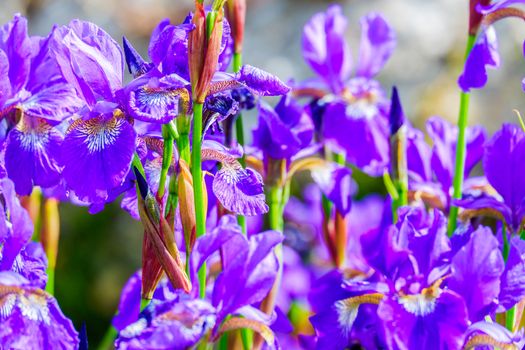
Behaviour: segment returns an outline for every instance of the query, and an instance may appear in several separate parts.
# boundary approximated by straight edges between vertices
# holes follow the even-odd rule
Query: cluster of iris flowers
[[[462,103],[457,127],[435,116],[427,121],[426,134],[414,128],[405,117],[397,88],[389,94],[375,78],[396,48],[396,33],[383,16],[372,12],[361,19],[361,40],[355,66],[345,36],[348,22],[337,4],[314,16],[303,26],[303,57],[315,75],[306,81],[284,81],[258,68],[241,64],[246,6],[243,0],[216,0],[208,7],[199,0],[181,25],[162,20],[151,34],[147,58],[142,57],[125,37],[121,45],[95,24],[79,20],[53,28],[46,37],[27,36],[27,20],[19,14],[0,28],[0,349],[88,349],[85,326],[78,332],[52,296],[59,235],[58,202],[88,207],[91,214],[104,209],[104,204],[120,199],[121,205],[144,229],[141,267],[123,287],[119,307],[99,349],[359,349],[522,349],[525,344],[525,186],[520,169],[525,169],[525,126],[506,124],[490,138],[481,126],[467,127],[469,93],[487,84],[487,69],[500,66],[494,22],[511,17],[525,20],[524,0],[471,0],[465,65],[458,82]],[[356,202],[357,185],[351,174],[382,178],[387,195],[369,193]],[[247,145],[242,110],[254,110],[259,121]],[[470,177],[471,169],[481,162],[484,176]],[[133,78],[124,84],[125,66]]]

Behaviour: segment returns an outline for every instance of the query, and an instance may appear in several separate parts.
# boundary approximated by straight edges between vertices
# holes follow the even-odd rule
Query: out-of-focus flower
[[[516,4],[525,4],[524,0],[499,0],[489,5],[490,1],[483,0],[473,1],[471,3],[471,28],[473,25],[472,21],[474,20],[475,32],[471,30],[470,35],[478,36],[466,60],[463,71],[458,80],[459,87],[465,92],[469,92],[472,88],[477,89],[485,86],[488,79],[487,72],[487,68],[498,68],[500,65],[500,59],[497,42],[496,33],[492,25],[497,21],[507,17],[515,17],[525,20],[525,12],[510,6]],[[473,6],[479,14],[473,15]],[[477,33],[477,28],[481,23],[481,30]]]
[[[517,125],[505,124],[487,143],[483,160],[483,167],[488,183],[496,190],[497,195],[483,193],[475,195],[466,196],[462,199],[457,201],[458,206],[471,210],[468,216],[474,216],[479,214],[493,216],[504,221],[507,226],[514,232],[518,232],[523,223],[524,215],[523,200],[525,196],[525,187],[519,175],[525,170],[522,160],[525,155],[525,134]]]
[[[306,25],[303,32],[303,56],[312,69],[316,72],[319,78],[300,84],[295,88],[298,95],[311,95],[319,99],[314,103],[323,107],[315,108],[321,115],[320,131],[324,140],[337,151],[345,153],[348,161],[363,169],[371,175],[380,175],[389,161],[388,124],[387,116],[389,104],[381,87],[374,78],[385,64],[395,48],[396,42],[394,33],[384,18],[379,14],[371,13],[361,19],[362,36],[355,76],[351,78],[352,67],[349,47],[344,36],[347,24],[346,18],[342,15],[341,6],[333,5],[324,13],[317,13]]]

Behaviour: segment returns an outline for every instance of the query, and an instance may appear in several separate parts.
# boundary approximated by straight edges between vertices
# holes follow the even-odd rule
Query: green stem
[[[241,338],[244,350],[248,350],[252,349],[253,341],[253,332],[249,329],[244,328],[242,329],[241,330]]]
[[[506,312],[506,328],[511,332],[513,332],[515,315],[515,305]]]
[[[245,143],[244,132],[243,119],[241,113],[239,113],[236,120],[235,125],[236,133],[236,137],[238,144],[244,148]],[[240,70],[242,63],[242,53],[234,53],[233,60],[233,68],[234,72],[238,72]],[[247,230],[246,223],[246,218],[242,215],[237,215],[238,222],[242,229],[242,232],[246,234]],[[244,168],[246,165],[246,160],[244,152],[239,161]]]
[[[272,186],[269,190],[269,221],[270,229],[278,231],[283,233],[283,215],[281,199],[282,199],[283,190],[278,186]]]
[[[54,295],[54,290],[55,282],[54,284],[55,278],[55,269],[48,266],[48,267],[46,270],[47,275],[48,277],[45,290],[49,293],[49,294]]]
[[[202,131],[202,123],[203,103],[194,103],[193,126],[192,160],[191,169],[193,181],[196,222],[196,236],[201,237],[206,232],[206,209],[204,206],[204,199],[202,175],[201,143]],[[201,298],[205,298],[206,282],[206,266],[204,263],[198,272],[199,286],[199,294]]]
[[[114,342],[118,334],[117,330],[111,325],[110,325],[107,330],[97,348],[99,350],[106,350],[114,348]]]
[[[167,125],[162,125],[162,133],[164,141],[163,158],[162,165],[159,182],[159,185],[157,193],[157,196],[160,200],[164,197],[166,181],[168,172],[172,162],[173,154],[173,143],[174,141],[169,130]]]
[[[507,261],[509,252],[509,248],[510,248],[506,229],[504,224],[502,227],[503,251],[502,252],[504,260],[506,263]]]
[[[453,199],[461,199],[465,167],[466,147],[466,131],[468,119],[468,114],[470,94],[465,92],[461,92],[460,99],[460,108],[458,120],[458,136],[456,148],[456,159],[453,186]],[[457,225],[458,207],[451,205],[450,210],[448,228],[448,236],[452,235]],[[475,35],[469,35],[465,55],[465,62],[475,42]]]

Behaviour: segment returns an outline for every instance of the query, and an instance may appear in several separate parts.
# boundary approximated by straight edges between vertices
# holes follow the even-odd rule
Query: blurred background
[[[416,126],[423,127],[428,116],[439,115],[455,123],[459,106],[459,92],[455,81],[462,68],[468,18],[468,0],[355,0],[340,1],[349,20],[348,38],[354,53],[357,54],[360,33],[359,18],[370,11],[382,12],[397,32],[398,48],[378,78],[388,90],[393,83],[398,86],[406,113]],[[86,321],[90,343],[95,346],[101,338],[117,306],[121,288],[129,276],[140,267],[142,232],[139,225],[120,209],[118,201],[99,214],[90,216],[85,209],[61,204],[62,233],[56,276],[56,296],[65,314],[72,318],[77,328]],[[118,41],[125,35],[146,56],[150,32],[161,19],[168,17],[175,23],[181,22],[193,6],[192,0],[0,0],[0,23],[6,23],[17,11],[28,17],[31,34],[46,35],[54,23],[62,25],[75,18],[91,21],[102,27]],[[302,27],[315,12],[323,11],[330,2],[299,0],[248,0],[248,9],[245,39],[244,61],[276,74],[283,80],[294,78],[299,80],[313,76],[301,57],[301,41]],[[471,100],[470,123],[482,123],[492,134],[504,121],[517,122],[513,109],[517,109],[525,114],[525,96],[521,88],[521,81],[525,74],[525,65],[522,48],[525,27],[517,20],[509,20],[496,24],[503,68],[489,73],[489,82],[485,90],[473,92]]]

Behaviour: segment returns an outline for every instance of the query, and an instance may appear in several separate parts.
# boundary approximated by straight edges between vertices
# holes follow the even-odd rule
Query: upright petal
[[[303,57],[310,66],[331,88],[333,93],[338,93],[342,90],[345,81],[349,78],[351,70],[351,60],[349,47],[345,39],[345,33],[347,25],[347,20],[342,14],[342,8],[338,5],[331,5],[325,13],[318,13],[312,17],[303,29],[302,45]]]
[[[396,46],[396,37],[393,30],[385,19],[379,13],[371,13],[361,18],[361,40],[359,52],[359,57],[356,75],[361,77],[372,78],[382,69],[392,54]]]
[[[516,214],[525,196],[525,185],[520,175],[525,172],[525,163],[521,160],[525,159],[525,133],[517,126],[508,124],[504,124],[500,130],[487,142],[483,164],[484,171],[488,181],[497,191],[503,198],[508,207]],[[514,225],[518,223],[510,223]]]
[[[6,168],[8,175],[14,182],[17,193],[21,195],[29,195],[32,191],[33,186],[40,186],[45,188],[54,186],[59,183],[61,175],[61,168],[57,161],[60,154],[60,149],[63,139],[61,132],[56,128],[50,125],[45,119],[37,118],[33,118],[23,115],[16,127],[9,132],[7,142],[5,157]]]
[[[28,81],[31,62],[31,58],[34,53],[33,51],[34,47],[27,33],[27,19],[17,13],[12,20],[0,28],[0,50],[4,52],[8,59],[9,63],[8,77],[13,91],[17,91],[22,89]]]
[[[106,199],[110,190],[122,184],[129,170],[135,147],[136,133],[119,110],[114,111],[115,105],[100,103],[85,118],[76,120],[68,129],[62,147],[62,161],[64,166],[63,175],[69,187],[81,198],[94,202]]]
[[[57,62],[64,77],[90,105],[95,105],[97,100],[102,99],[113,101],[115,97],[115,92],[122,87],[123,71],[123,55],[117,42],[104,31],[93,23],[78,20],[74,20],[67,26],[62,27],[55,31],[54,40],[52,44],[52,49],[56,56]]]
[[[356,111],[355,106],[347,106],[342,103],[334,103],[327,106],[324,116],[323,127],[323,136],[335,149],[346,153],[347,160],[372,176],[379,176],[388,165],[389,159],[389,146],[388,127],[384,119],[378,115],[370,119],[363,115],[357,116],[353,115]]]

